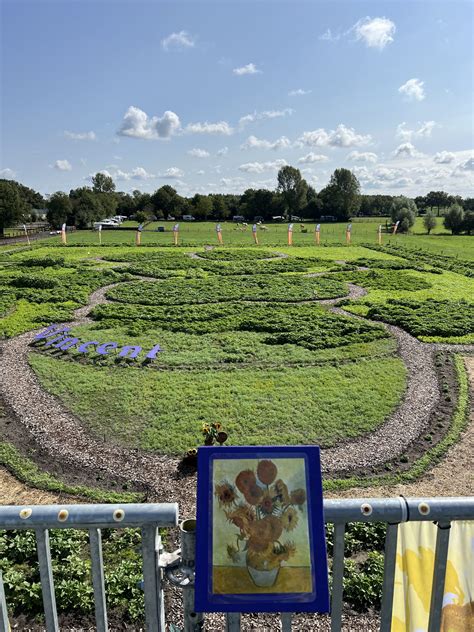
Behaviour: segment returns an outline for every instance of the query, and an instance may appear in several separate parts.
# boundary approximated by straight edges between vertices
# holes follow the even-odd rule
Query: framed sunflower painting
[[[300,612],[304,611],[329,612],[328,578],[322,496],[322,489],[319,446],[248,447],[209,447],[198,448],[198,487],[195,607],[198,612],[222,611],[227,612]]]

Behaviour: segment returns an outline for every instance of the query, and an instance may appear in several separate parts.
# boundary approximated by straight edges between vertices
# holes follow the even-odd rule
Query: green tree
[[[435,228],[437,224],[437,221],[435,215],[431,212],[433,211],[428,211],[423,218],[423,222],[424,226],[427,231],[428,234],[430,234],[431,230]]]
[[[171,185],[164,185],[154,192],[151,197],[151,201],[154,207],[155,213],[158,216],[164,217],[162,216],[174,215],[176,209],[178,205],[178,200],[176,199],[178,195],[176,190]]]
[[[462,226],[462,231],[468,233],[466,234],[471,235],[474,231],[474,211],[472,210],[467,210],[469,211],[465,212],[464,218]]]
[[[97,172],[92,178],[93,192],[96,193],[113,193],[115,190],[115,185],[113,181],[112,177],[101,172]]]
[[[71,222],[72,211],[73,207],[71,200],[67,194],[61,191],[53,193],[47,203],[47,219],[50,225],[55,228],[60,228],[62,224]]]
[[[286,165],[279,170],[277,178],[278,182],[278,190],[281,194],[286,204],[287,214],[293,215],[297,215],[305,205],[308,185],[301,175],[299,169]]]
[[[425,200],[426,206],[432,208],[436,206],[438,218],[440,215],[440,208],[446,208],[449,204],[449,196],[446,192],[442,191],[431,191],[426,195]]]
[[[356,176],[350,170],[343,168],[335,170],[331,177],[329,184],[319,193],[321,199],[322,199],[324,214],[334,215],[340,221],[348,221],[352,215],[357,215],[361,204],[360,193],[360,185]]]
[[[444,227],[451,230],[452,234],[459,234],[462,230],[464,219],[464,211],[462,207],[458,204],[454,204],[450,206],[444,218]]]
[[[211,213],[213,208],[213,204],[212,200],[209,196],[205,196],[200,194],[195,194],[192,201],[194,209],[194,214],[197,220],[205,220],[209,217]]]
[[[415,223],[417,212],[417,208],[414,201],[404,196],[398,196],[393,199],[390,207],[390,211],[392,222],[399,222],[398,231],[401,232],[407,232]]]
[[[0,235],[3,236],[5,228],[9,227],[23,219],[24,209],[20,195],[17,189],[10,181],[4,180],[0,180]]]
[[[91,227],[92,223],[97,220],[102,219],[103,211],[103,206],[101,205],[99,196],[93,192],[89,187],[82,187],[71,191],[69,196],[72,203],[72,213],[74,225],[78,228],[86,228]]]

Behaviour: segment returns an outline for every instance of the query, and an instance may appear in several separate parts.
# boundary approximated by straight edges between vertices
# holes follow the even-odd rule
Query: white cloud
[[[301,164],[309,164],[317,162],[325,162],[329,160],[330,159],[326,156],[321,154],[316,154],[313,152],[311,152],[306,155],[298,159],[298,163]]]
[[[286,165],[288,163],[282,159],[277,160],[268,162],[260,162],[246,163],[239,166],[238,169],[245,172],[250,173],[264,173],[262,172],[277,170]]]
[[[205,173],[205,171],[203,170],[199,170],[195,173],[198,175],[204,175]]]
[[[172,33],[161,41],[162,48],[166,51],[175,50],[183,50],[195,47],[195,38],[185,31],[183,30],[176,33]]]
[[[254,111],[253,113],[245,115],[239,119],[239,125],[242,127],[249,123],[261,120],[273,119],[287,116],[293,114],[294,110],[291,108],[286,108],[282,110],[269,110],[260,112]]]
[[[371,141],[371,136],[356,133],[354,129],[346,127],[344,124],[339,124],[336,129],[327,131],[322,128],[312,131],[304,132],[297,142],[297,146],[307,146],[314,147],[318,146],[325,147],[347,147],[368,145]]]
[[[303,96],[311,93],[311,90],[305,90],[300,88],[298,89],[289,91],[288,94],[290,96]]]
[[[190,150],[189,149],[187,153],[191,156],[199,158],[207,158],[211,155],[210,154],[209,152],[203,149],[198,148],[194,148]]]
[[[146,171],[146,169],[142,167],[136,167],[129,172],[125,172],[119,169],[118,169],[113,177],[118,180],[127,181],[132,179],[135,180],[146,180],[156,178],[157,176]]]
[[[329,27],[323,34],[319,36],[319,39],[325,41],[332,41],[330,42],[338,41],[342,37],[340,33],[334,35]]]
[[[222,156],[227,155],[228,151],[229,151],[227,146],[224,147],[217,151],[217,155],[220,156]]]
[[[218,121],[220,122],[213,123],[205,122],[191,123],[186,126],[186,132],[190,133],[205,134],[212,134],[231,135],[233,131],[232,127],[225,121]]]
[[[267,140],[257,138],[257,137],[252,135],[247,138],[246,142],[241,145],[241,149],[245,150],[254,148],[259,149],[269,149],[276,150],[291,147],[291,142],[285,135],[272,142]]]
[[[452,163],[455,159],[455,154],[451,152],[443,151],[436,153],[433,158],[434,162],[440,164],[448,164]]]
[[[410,141],[415,138],[427,138],[431,136],[433,129],[438,126],[435,121],[426,121],[418,124],[421,126],[417,129],[408,129],[405,122],[400,123],[397,127],[396,133],[396,137],[403,141]]]
[[[170,167],[172,168],[169,168],[163,173],[159,175],[160,178],[169,179],[173,179],[180,178],[184,176],[184,172],[179,168],[175,167]]]
[[[171,111],[165,111],[161,118],[156,116],[150,117],[142,110],[134,106],[130,106],[125,115],[121,126],[117,133],[121,136],[131,137],[149,140],[164,139],[169,138],[179,130],[180,126],[180,120],[177,114]]]
[[[364,41],[367,47],[376,48],[383,50],[385,46],[393,42],[396,29],[394,22],[384,17],[378,17],[374,18],[366,17],[366,18],[359,20],[352,28],[356,35],[356,39]]]
[[[370,152],[358,152],[356,149],[348,154],[347,159],[352,161],[361,162],[376,163],[378,158],[376,153]]]
[[[415,148],[413,144],[409,142],[406,142],[401,144],[395,149],[394,154],[395,157],[408,157],[413,158],[421,155]]]
[[[405,96],[408,100],[412,100],[421,101],[425,98],[424,86],[424,82],[416,78],[410,79],[404,84],[398,88],[398,92]]]
[[[69,139],[76,140],[96,140],[96,136],[95,132],[91,131],[87,132],[81,132],[77,133],[68,131],[64,131],[64,136]]]
[[[12,169],[8,168],[5,168],[0,170],[0,177],[6,179],[14,179],[16,175],[16,174]]]
[[[258,69],[254,63],[249,63],[247,65],[233,69],[233,73],[238,76],[254,74],[261,74],[262,71]]]
[[[72,167],[69,161],[65,159],[63,160],[58,160],[54,163],[54,167],[59,170],[62,171],[71,171]]]

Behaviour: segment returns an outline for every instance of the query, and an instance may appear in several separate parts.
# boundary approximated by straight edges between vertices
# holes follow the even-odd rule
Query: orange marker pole
[[[64,223],[62,224],[61,235],[61,240],[63,244],[63,245],[67,245],[66,226],[66,224]]]
[[[179,224],[175,224],[173,228],[174,246],[178,246],[179,236]]]
[[[378,232],[378,245],[382,245],[382,225],[379,225]]]
[[[351,236],[352,224],[348,224],[346,231],[346,244],[349,245],[351,244]]]
[[[397,221],[394,225],[392,235],[396,234],[400,221]]]
[[[292,246],[293,227],[293,224],[289,224],[288,229],[288,245],[291,246]]]
[[[222,231],[221,226],[220,224],[217,224],[216,227],[217,238],[220,245],[223,245]]]
[[[315,240],[317,245],[319,246],[320,244],[320,224],[317,224],[315,231]]]
[[[136,246],[140,246],[141,244],[141,231],[137,230],[136,233],[136,238],[135,243],[136,241]]]

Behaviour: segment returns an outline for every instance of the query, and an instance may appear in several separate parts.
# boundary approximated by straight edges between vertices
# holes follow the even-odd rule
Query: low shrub
[[[386,303],[373,305],[369,308],[368,317],[372,319],[385,321],[391,324],[398,325],[415,336],[433,336],[448,337],[461,336],[474,333],[474,303],[470,303],[464,300],[454,301],[429,299],[422,301],[411,299],[388,299]]]
[[[262,275],[255,275],[250,277],[211,277],[204,279],[180,279],[166,280],[161,283],[154,284],[146,282],[139,282],[121,285],[111,289],[107,294],[108,298],[119,302],[149,305],[171,305],[222,302],[235,300],[248,301],[282,301],[293,302],[340,297],[348,294],[344,281],[328,277],[309,278],[304,276]]]

